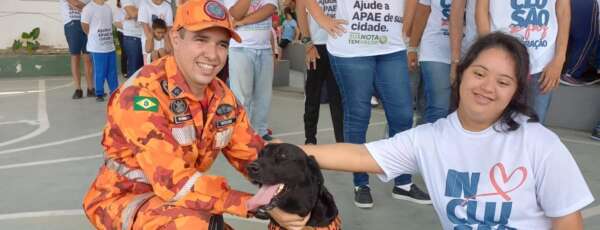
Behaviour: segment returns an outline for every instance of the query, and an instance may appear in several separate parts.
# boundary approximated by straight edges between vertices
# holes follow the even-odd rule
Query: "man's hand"
[[[556,59],[553,59],[544,69],[540,77],[539,81],[541,89],[541,93],[544,94],[548,93],[552,90],[558,86],[560,78],[561,72],[564,62]]]
[[[409,69],[411,72],[415,72],[417,69],[418,63],[418,59],[417,54],[418,53],[409,51],[407,54],[407,62]]]
[[[302,217],[298,215],[292,214],[287,213],[276,207],[269,211],[268,211],[271,217],[272,218],[280,225],[286,229],[291,230],[302,230],[306,225],[306,224],[310,218],[310,212],[306,217]]]
[[[316,69],[317,62],[316,64],[317,59],[320,59],[320,57],[316,48],[314,45],[308,45],[305,50],[306,50],[305,60],[306,66],[308,70],[313,69],[317,70]],[[312,65],[312,69],[311,67]]]

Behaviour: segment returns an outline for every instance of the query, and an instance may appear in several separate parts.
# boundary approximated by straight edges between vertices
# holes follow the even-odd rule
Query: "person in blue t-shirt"
[[[284,10],[285,18],[282,25],[283,29],[281,41],[280,40],[279,45],[282,49],[286,47],[287,47],[287,45],[297,37],[297,23],[293,18],[292,12],[290,8],[286,7]]]

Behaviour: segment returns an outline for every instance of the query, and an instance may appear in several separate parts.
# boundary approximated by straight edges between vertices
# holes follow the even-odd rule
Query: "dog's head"
[[[326,226],[337,216],[338,212],[332,196],[327,190],[324,185],[324,180],[318,164],[314,158],[305,154],[304,151],[295,145],[282,143],[283,144],[268,144],[260,153],[258,159],[247,166],[250,180],[254,183],[258,184],[262,187],[257,194],[266,190],[277,195],[271,201],[270,205],[277,207],[287,212],[305,216],[311,212],[311,218],[308,223],[309,226]]]

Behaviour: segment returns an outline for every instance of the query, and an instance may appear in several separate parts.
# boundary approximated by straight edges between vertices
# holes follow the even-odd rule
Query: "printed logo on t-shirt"
[[[98,40],[101,46],[111,46],[113,42],[113,39],[112,28],[100,28],[97,30]]]
[[[75,8],[74,8],[69,5],[69,10],[68,15],[69,13],[69,18],[73,20],[80,20],[81,16],[81,12]]]
[[[452,198],[446,205],[446,213],[449,220],[455,225],[453,229],[505,229],[509,230],[514,228],[508,227],[512,208],[512,198],[511,194],[520,189],[526,180],[528,175],[527,169],[522,166],[507,170],[503,163],[497,163],[490,168],[489,173],[489,183],[493,191],[485,191],[479,192],[478,189],[480,182],[480,172],[462,172],[451,169],[448,170],[446,179],[445,196]],[[496,197],[499,202],[477,200],[483,197]],[[483,214],[483,219],[476,215],[478,212]],[[496,211],[500,211],[499,215]]]
[[[349,35],[349,44],[359,45],[384,45],[388,43],[388,37],[385,35],[381,35],[381,33],[387,33],[389,30],[384,22],[402,23],[404,18],[400,15],[397,15],[402,12],[392,12],[390,4],[386,3],[385,4],[378,1],[370,1],[356,0],[353,6],[354,12],[351,21],[350,28],[352,32]]]
[[[548,44],[546,37],[550,29],[548,25],[550,20],[550,12],[546,9],[548,4],[548,0],[511,0],[511,7],[513,11],[511,15],[512,23],[510,26],[510,33],[522,39],[527,47],[536,49],[542,47],[546,47]]]
[[[440,5],[442,9],[442,15],[441,22],[441,26],[440,26],[442,34],[446,36],[449,36],[449,19],[451,7],[451,1],[453,0],[440,0]]]
[[[334,18],[336,17],[337,4],[337,0],[318,0],[318,3],[321,8],[325,14],[326,15],[329,17]]]

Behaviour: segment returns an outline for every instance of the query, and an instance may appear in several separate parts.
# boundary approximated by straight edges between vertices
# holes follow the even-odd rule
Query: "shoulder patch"
[[[134,110],[137,111],[148,111],[157,112],[159,104],[158,99],[153,97],[135,96],[134,99]]]

